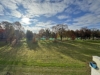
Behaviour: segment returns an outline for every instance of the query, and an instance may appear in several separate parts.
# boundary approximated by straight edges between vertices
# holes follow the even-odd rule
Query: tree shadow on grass
[[[68,56],[76,60],[79,60],[83,62],[87,62],[91,61],[91,59],[92,55],[96,54],[99,55],[99,53],[97,52],[100,52],[100,51],[95,51],[95,50],[87,48],[85,48],[85,46],[81,43],[82,44],[78,43],[77,44],[74,42],[70,42],[72,41],[68,42],[70,41],[66,42],[68,41],[64,42],[59,42],[55,43],[51,42],[52,43],[47,43],[45,44],[46,48],[48,48],[50,50],[54,49],[55,51],[67,56]],[[81,46],[81,47],[80,48],[80,46]],[[88,47],[88,46],[87,45],[87,47]]]
[[[30,50],[34,50],[35,51],[39,49],[37,48],[40,48],[38,44],[38,42],[31,43],[33,42],[29,40],[26,40],[27,46]]]
[[[87,73],[90,73],[90,69],[88,64],[89,64],[90,61],[92,61],[92,56],[95,55],[100,56],[100,49],[99,48],[100,44],[96,44],[92,43],[92,44],[88,42],[84,42],[83,40],[83,42],[77,41],[70,41],[62,42],[60,41],[56,43],[53,42],[45,43],[44,44],[48,51],[49,50],[54,50],[55,52],[59,52],[59,58],[61,59],[63,59],[63,57],[60,58],[60,54],[66,56],[73,58],[72,59],[81,61],[85,63],[86,65],[85,66]],[[74,62],[73,63],[74,65]]]
[[[8,44],[4,42],[6,41],[0,41],[0,47],[2,47],[6,45]]]
[[[21,43],[20,43],[12,47],[10,46],[12,45],[8,45],[10,44],[4,46],[0,48],[0,71],[2,75],[13,75],[14,71],[15,70],[13,70],[15,66],[19,64],[20,59],[18,59],[18,53],[21,49],[22,51],[23,46],[23,42]]]

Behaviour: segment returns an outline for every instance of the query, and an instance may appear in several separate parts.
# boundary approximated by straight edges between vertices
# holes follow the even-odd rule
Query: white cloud
[[[29,0],[25,1],[22,3],[25,9],[26,7],[27,11],[27,14],[32,16],[39,15],[44,15],[49,17],[61,12],[63,12],[66,7],[67,9],[67,6],[63,1],[61,2],[50,3],[49,1],[46,1],[42,3],[36,2],[31,2],[31,0],[27,1]]]
[[[72,25],[69,25],[69,28],[74,29],[72,30],[79,29],[82,27],[87,27],[92,25],[93,26],[98,25],[96,24],[100,23],[100,16],[99,18],[100,14],[99,16],[94,14],[87,14],[83,16],[78,18],[74,18],[73,23]]]
[[[3,15],[5,13],[3,11],[4,9],[2,5],[0,5],[0,15]]]
[[[48,22],[39,22],[34,26],[38,26],[44,28],[49,28],[57,24],[51,21],[46,21]]]
[[[16,4],[16,1],[14,0],[2,0],[0,1],[2,5],[3,5],[7,8],[13,10],[17,9],[18,8]]]
[[[76,24],[80,23],[78,24],[93,24],[100,23],[100,17],[97,16],[99,15],[91,14],[87,14],[74,20],[75,21],[79,22]]]
[[[56,13],[60,13],[63,12],[65,8],[67,8],[66,12],[71,13],[76,13],[73,11],[76,11],[76,9],[79,9],[83,11],[88,11],[93,12],[99,14],[100,10],[99,8],[100,6],[100,0],[94,0],[96,1],[92,0],[61,0],[63,1],[59,0],[53,0],[55,3],[50,2],[50,0],[43,0],[45,1],[41,3],[42,0],[37,0],[39,1],[35,0],[2,0],[0,1],[2,5],[3,4],[6,8],[10,9],[10,10],[15,12],[15,11],[19,12],[19,13],[21,12],[17,11],[18,7],[17,5],[20,4],[26,9],[27,13],[25,16],[32,17],[36,16],[45,15],[47,17],[49,17],[58,14]],[[70,4],[74,5],[78,6],[77,7],[73,9],[72,8],[68,8]],[[77,13],[79,13],[78,11]],[[16,18],[16,15],[15,16]]]
[[[83,11],[87,11],[95,14],[100,14],[100,8],[99,10],[100,6],[100,0],[76,0],[74,4],[75,5],[77,5],[79,7],[75,9],[79,9],[78,8]]]
[[[89,10],[90,11],[95,14],[100,14],[100,0],[98,0],[91,2],[91,4]]]
[[[59,19],[65,19],[70,17],[65,15],[64,15],[60,15],[56,17]]]
[[[36,23],[39,21],[36,19],[30,19],[31,22]]]
[[[68,29],[72,30],[76,30],[82,28],[82,26],[78,26],[74,25],[73,27],[73,25],[69,25],[68,28]]]
[[[99,9],[100,8],[100,0],[95,0],[95,1],[94,0],[77,0],[75,1],[73,0],[73,2],[70,4],[70,6],[68,7],[65,12],[67,12],[68,14],[72,14],[73,13],[73,14],[77,14],[80,13],[80,11],[83,11],[83,12],[90,12],[90,13],[94,13],[94,14],[100,14],[100,9]],[[72,5],[74,5],[72,6]],[[74,6],[74,7],[73,7]]]
[[[37,26],[30,27],[32,26],[23,26],[25,30],[25,31],[29,30],[33,32],[34,33],[38,33],[38,31],[42,28]]]
[[[66,14],[68,15],[72,14],[76,15],[80,13],[81,11],[80,6],[77,6],[76,4],[76,7],[72,2],[72,6],[69,7],[65,10]],[[73,6],[74,5],[74,8]]]
[[[70,22],[73,24],[69,25],[69,28],[76,30],[74,29],[80,29],[80,28],[85,26],[89,27],[92,26],[96,27],[97,24],[100,24],[100,8],[99,10],[100,6],[100,0],[94,0],[96,1],[92,0],[76,0],[74,3],[74,5],[73,3],[71,4],[76,6],[76,8],[75,6],[73,10],[73,7],[70,7],[66,9],[66,12],[70,14],[73,14],[71,13],[75,14],[79,15],[77,14],[82,12],[81,11],[85,12],[89,12],[84,15],[80,17],[76,16],[79,18],[71,18],[74,19],[70,21],[68,20],[67,19],[66,23]],[[79,12],[76,13],[77,9]]]
[[[21,13],[17,10],[18,8],[16,0],[2,0],[0,1],[2,5],[10,11],[12,11],[10,13],[6,11],[6,13],[5,11],[6,15],[9,15],[19,18],[21,17]]]
[[[68,7],[65,11],[66,13],[71,14],[73,13],[75,9],[73,9],[70,7]]]
[[[22,14],[19,12],[15,10],[12,10],[10,15],[15,16],[13,17],[21,18]]]
[[[50,0],[46,1],[48,0],[43,0],[45,1],[41,3],[42,0],[37,0],[39,1],[35,0],[2,0],[1,3],[7,8],[11,10],[9,11],[14,11],[15,12],[16,10],[18,14],[18,12],[21,13],[18,11],[17,10],[18,8],[17,4],[18,5],[22,5],[26,10],[27,14],[25,14],[25,16],[30,17],[38,16],[43,15],[47,17],[49,17],[57,14],[58,13],[63,12],[66,7],[67,9],[68,5],[66,5],[72,1],[68,0],[65,0],[60,2],[60,0],[56,0],[58,1],[55,0],[55,2],[55,3],[50,2]],[[16,18],[16,15],[12,15],[15,16]]]
[[[88,11],[89,7],[89,5],[88,0],[76,0],[74,4],[78,6],[78,10],[79,9],[83,11]]]

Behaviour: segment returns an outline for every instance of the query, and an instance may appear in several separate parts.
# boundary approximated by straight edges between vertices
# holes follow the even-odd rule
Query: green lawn
[[[6,75],[7,71],[8,72],[12,75],[90,75],[90,70],[89,63],[92,59],[93,54],[94,55],[96,55],[100,56],[100,40],[94,41],[89,40],[81,41],[83,40],[70,41],[72,40],[66,41],[62,41],[64,42],[58,41],[60,42],[55,43],[51,41],[46,41],[42,40],[37,43],[34,43],[34,44],[28,41],[24,40],[22,40],[21,43],[13,47],[9,46],[11,45],[5,45],[3,42],[3,45],[0,41],[0,75]]]

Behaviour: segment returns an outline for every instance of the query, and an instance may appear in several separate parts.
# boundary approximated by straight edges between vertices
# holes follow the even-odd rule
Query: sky
[[[4,21],[8,21],[14,23],[12,22],[19,21],[25,29],[26,30],[30,30],[34,32],[38,32],[41,28],[50,28],[58,24],[63,24],[68,25],[68,28],[74,30],[79,29],[83,27],[94,28],[100,29],[100,0],[0,0],[0,22]]]

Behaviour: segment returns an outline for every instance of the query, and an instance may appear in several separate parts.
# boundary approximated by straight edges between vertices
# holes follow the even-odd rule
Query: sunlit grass
[[[48,40],[43,40],[36,42],[38,43],[33,43],[30,41],[26,41],[25,39],[21,41],[21,43],[13,47],[12,47],[9,45],[4,45],[0,47],[0,75],[6,74],[4,73],[9,72],[12,74],[17,75],[51,75],[90,75],[90,69],[88,65],[89,63],[92,59],[92,55],[96,55],[100,56],[100,41],[89,41],[91,40],[84,41],[80,40],[72,41],[71,40],[67,41],[62,41],[64,42],[59,41],[56,43],[53,42]]]

